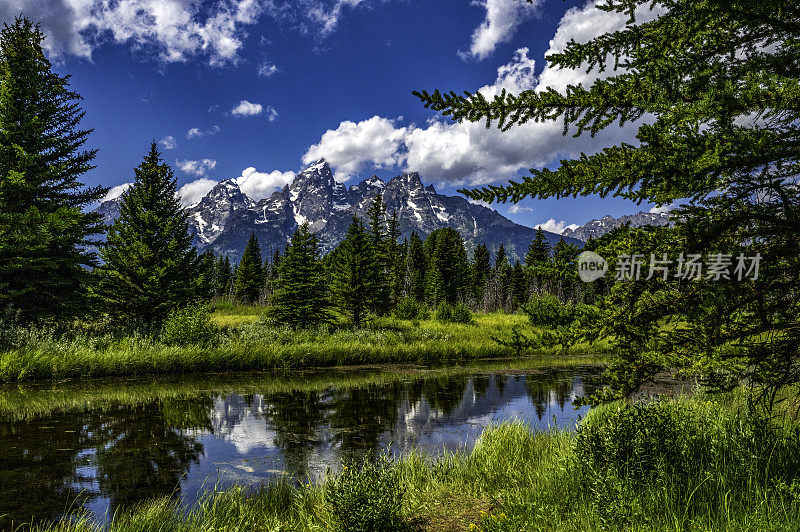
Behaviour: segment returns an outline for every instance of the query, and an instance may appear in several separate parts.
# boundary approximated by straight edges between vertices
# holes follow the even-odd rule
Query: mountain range
[[[502,243],[509,256],[522,260],[535,233],[535,229],[515,223],[494,210],[461,197],[438,194],[433,185],[424,185],[418,173],[404,173],[385,181],[374,175],[348,188],[334,179],[330,166],[325,160],[319,160],[298,173],[290,184],[257,202],[243,193],[236,181],[230,179],[221,181],[198,202],[186,210],[197,250],[211,249],[218,255],[228,255],[234,260],[238,260],[251,234],[255,234],[265,255],[277,249],[283,250],[298,226],[306,221],[318,237],[321,251],[325,254],[343,240],[348,226],[355,215],[365,219],[369,205],[380,191],[386,206],[387,218],[397,212],[401,240],[416,231],[423,238],[436,229],[451,227],[459,232],[469,253],[480,243],[484,242],[493,254]],[[545,231],[548,242],[553,246],[563,237],[566,242],[580,246],[590,237],[597,237],[626,222],[636,226],[649,224],[664,225],[667,216],[639,213],[619,218],[604,217],[561,235]],[[106,223],[111,223],[119,214],[121,196],[101,203],[94,211],[102,214]]]
[[[625,224],[630,224],[631,227],[640,227],[649,225],[656,226],[662,226],[670,224],[669,213],[664,212],[662,213],[641,212],[633,214],[621,216],[617,218],[607,215],[599,219],[595,219],[591,220],[585,224],[574,229],[566,229],[561,235],[577,239],[585,242],[592,238],[597,238]]]
[[[348,187],[334,179],[330,166],[325,160],[319,160],[298,173],[290,184],[259,201],[249,198],[234,180],[222,180],[197,203],[187,209],[190,226],[198,250],[212,249],[217,255],[228,255],[234,260],[238,260],[251,234],[255,233],[264,254],[278,249],[283,250],[298,226],[306,221],[318,237],[321,251],[325,254],[343,240],[347,229],[354,216],[364,217],[375,196],[381,191],[386,206],[387,218],[397,212],[401,241],[415,231],[423,238],[436,229],[452,227],[460,233],[470,254],[473,248],[484,241],[493,254],[502,243],[511,258],[523,259],[528,246],[535,234],[535,229],[514,223],[496,211],[458,196],[448,196],[437,193],[433,185],[424,185],[418,173],[404,173],[386,181],[374,176]],[[102,203],[95,211],[102,214],[106,223],[112,222],[119,214],[120,197]],[[561,235],[545,231],[546,239],[553,245],[561,239]],[[567,236],[564,241],[579,245],[583,242]]]

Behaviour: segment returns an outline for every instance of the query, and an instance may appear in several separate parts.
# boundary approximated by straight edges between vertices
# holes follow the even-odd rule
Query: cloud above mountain
[[[180,170],[186,174],[197,176],[204,176],[208,171],[212,170],[216,167],[217,161],[213,159],[204,158],[199,160],[180,160],[176,161],[176,164]]]
[[[587,134],[577,138],[563,134],[563,122],[529,122],[502,132],[495,127],[487,129],[484,122],[453,122],[440,116],[433,117],[423,125],[401,125],[399,120],[376,116],[358,122],[344,121],[336,128],[324,132],[319,141],[311,146],[303,157],[305,163],[324,157],[335,167],[337,179],[343,180],[362,168],[395,166],[458,185],[474,186],[511,179],[530,168],[542,168],[564,158],[573,158],[623,141],[633,143],[640,123],[630,123],[621,128],[612,126],[593,137]],[[542,91],[550,85],[561,90],[568,84],[589,84],[598,77],[611,75],[554,68],[547,63],[539,77],[535,73],[535,61],[529,57],[529,48],[516,49],[512,59],[498,68],[495,81],[478,89],[486,98],[492,98],[503,90],[517,94],[523,91]],[[585,41],[609,31],[623,28],[627,19],[625,15],[600,11],[594,1],[584,7],[569,9],[562,18],[547,53],[563,51],[570,38]],[[501,27],[512,9],[522,8],[509,6],[524,3],[488,0],[479,4],[487,8],[486,31],[494,35],[492,28]],[[479,58],[493,50],[499,41],[495,38],[473,36],[473,55]],[[658,15],[645,6],[637,10],[637,19],[640,23]]]
[[[568,224],[563,221],[557,221],[551,218],[545,222],[535,225],[534,228],[541,228],[542,230],[558,234],[562,234],[566,229],[575,230],[580,226],[577,224]]]
[[[202,178],[188,183],[179,188],[177,194],[183,206],[188,207],[195,204],[201,200],[218,182],[215,180],[207,178]]]
[[[235,180],[244,194],[256,201],[269,196],[277,189],[289,184],[294,178],[296,174],[292,171],[283,172],[276,170],[269,172],[259,172],[253,167],[248,167]]]
[[[471,4],[485,9],[486,13],[483,22],[472,32],[470,45],[468,51],[460,51],[459,55],[464,59],[472,57],[483,60],[493,53],[498,45],[511,40],[519,26],[531,18],[537,13],[540,1],[528,2],[521,0],[473,0]]]

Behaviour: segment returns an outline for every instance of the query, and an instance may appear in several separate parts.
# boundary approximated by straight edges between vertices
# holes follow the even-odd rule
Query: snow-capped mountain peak
[[[489,208],[471,203],[464,198],[441,195],[431,186],[425,186],[417,172],[400,174],[386,182],[374,175],[348,188],[335,180],[329,164],[322,158],[298,173],[290,184],[257,203],[246,196],[234,180],[223,180],[195,205],[186,210],[198,250],[210,248],[218,254],[226,254],[238,260],[251,234],[255,233],[265,254],[284,248],[299,225],[307,222],[318,237],[322,253],[328,252],[342,240],[353,217],[358,216],[364,218],[375,196],[380,192],[386,205],[386,217],[397,215],[401,238],[407,238],[413,231],[424,237],[437,228],[452,227],[461,234],[469,251],[484,241],[493,252],[502,243],[511,257],[523,258],[535,231],[531,228],[516,224]],[[559,240],[559,235],[547,233],[552,245]]]

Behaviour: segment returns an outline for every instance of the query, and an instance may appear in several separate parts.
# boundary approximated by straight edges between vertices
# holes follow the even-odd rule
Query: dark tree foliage
[[[507,256],[504,245],[500,244],[496,253],[494,266],[495,270],[500,270],[505,267],[509,265]]]
[[[673,211],[674,228],[645,231],[624,229],[597,248],[612,253],[699,254],[704,262],[715,253],[761,257],[758,277],[718,279],[704,276],[690,282],[674,277],[614,283],[602,308],[606,310],[595,328],[614,338],[617,360],[608,374],[608,398],[630,395],[662,369],[671,367],[700,375],[707,384],[723,388],[745,379],[760,390],[770,406],[777,391],[800,381],[800,241],[800,188],[798,184],[800,149],[800,4],[793,0],[604,0],[598,8],[629,15],[627,26],[584,43],[570,42],[563,52],[547,56],[555,68],[610,70],[611,75],[586,86],[569,86],[563,93],[552,89],[511,94],[503,91],[490,101],[478,93],[415,93],[428,106],[458,120],[484,121],[505,129],[531,121],[563,121],[565,132],[594,134],[612,125],[638,121],[637,143],[610,146],[597,153],[563,161],[558,169],[533,170],[522,181],[464,192],[473,199],[517,202],[527,196],[539,198],[591,195],[615,196],[662,205],[678,202],[683,206]]]
[[[25,321],[51,317],[62,318],[79,315],[88,310],[88,267],[96,265],[96,255],[88,249],[92,235],[102,232],[101,217],[84,211],[85,207],[102,198],[106,190],[100,187],[86,189],[79,180],[80,176],[91,169],[96,150],[81,150],[91,130],[78,129],[84,114],[79,105],[81,97],[69,88],[69,77],[54,73],[42,50],[43,32],[26,18],[19,17],[0,31],[0,308],[12,306]]]
[[[391,294],[391,281],[393,257],[390,253],[390,246],[388,236],[386,232],[386,207],[383,201],[380,191],[372,201],[366,215],[369,222],[369,235],[376,268],[371,269],[373,277],[369,282],[374,292],[370,308],[374,312],[379,315],[388,313],[392,305]],[[396,252],[396,241],[392,241],[392,245]]]
[[[217,260],[215,268],[215,278],[214,297],[219,298],[223,298],[230,295],[233,281],[233,273],[229,257],[227,255],[223,257],[221,255]]]
[[[254,303],[258,302],[264,282],[261,253],[259,245],[255,234],[251,234],[240,261],[236,270],[236,278],[234,288],[234,292],[236,299],[245,303]]]
[[[333,301],[340,311],[351,319],[352,323],[357,327],[361,326],[369,309],[374,307],[374,299],[378,292],[374,284],[378,267],[375,257],[370,233],[366,229],[362,220],[354,218],[349,227],[345,239],[337,248],[333,262],[331,280],[331,292]]]
[[[300,328],[307,328],[319,325],[330,320],[329,305],[323,269],[319,261],[316,236],[310,231],[308,223],[304,223],[296,230],[279,266],[276,287],[270,298],[271,306],[269,314],[278,323]]]
[[[97,270],[97,290],[104,308],[113,319],[128,326],[151,332],[156,331],[172,309],[186,305],[197,296],[197,281],[200,265],[189,229],[186,214],[176,198],[176,180],[170,167],[162,161],[154,141],[149,153],[135,170],[134,183],[122,196],[119,216],[108,231],[107,241],[101,248],[103,263]]]
[[[196,280],[196,298],[203,301],[208,301],[214,297],[216,289],[216,261],[212,250],[208,249],[201,254],[198,266],[198,272]]]
[[[406,254],[405,275],[406,280],[405,285],[406,292],[409,296],[414,297],[419,303],[424,302],[425,296],[425,277],[427,269],[427,255],[426,255],[423,242],[416,232],[412,232],[409,238],[408,249]]]
[[[487,281],[491,275],[492,271],[490,254],[484,242],[475,247],[473,254],[473,261],[471,266],[473,295],[476,301],[482,301]]]
[[[530,267],[535,267],[546,263],[550,258],[551,249],[549,243],[546,239],[543,231],[540,226],[536,232],[534,239],[530,244],[525,259],[525,266]]]
[[[426,276],[426,298],[429,304],[436,306],[442,301],[453,304],[463,300],[468,284],[468,271],[469,267],[466,252],[461,238],[458,232],[448,227],[435,230],[427,237],[424,248],[429,258]]]

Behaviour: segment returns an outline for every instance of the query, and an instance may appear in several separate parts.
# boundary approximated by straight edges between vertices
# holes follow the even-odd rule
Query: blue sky
[[[160,141],[165,160],[174,166],[187,203],[193,201],[220,179],[237,178],[245,191],[257,199],[286,183],[305,164],[322,155],[332,163],[338,180],[354,183],[374,173],[385,179],[405,170],[419,171],[424,181],[451,195],[460,186],[501,182],[524,173],[528,167],[555,167],[559,159],[632,138],[634,128],[612,129],[596,139],[561,137],[561,124],[533,124],[501,133],[478,124],[455,124],[437,117],[410,94],[413,89],[479,89],[489,96],[502,87],[515,91],[593,81],[595,74],[559,71],[546,67],[545,52],[560,49],[571,37],[581,41],[622,24],[622,20],[581,1],[543,0],[530,4],[514,0],[447,1],[433,0],[211,0],[5,0],[0,8],[0,18],[7,21],[20,12],[41,23],[48,36],[45,46],[58,71],[72,75],[72,86],[84,97],[84,127],[95,129],[89,144],[99,149],[95,170],[85,177],[86,183],[114,186],[129,182],[151,139]],[[551,220],[547,228],[558,229],[558,222],[581,224],[605,214],[617,215],[650,209],[621,199],[580,198],[525,202],[516,208],[501,204],[497,209],[519,223],[534,225]]]

